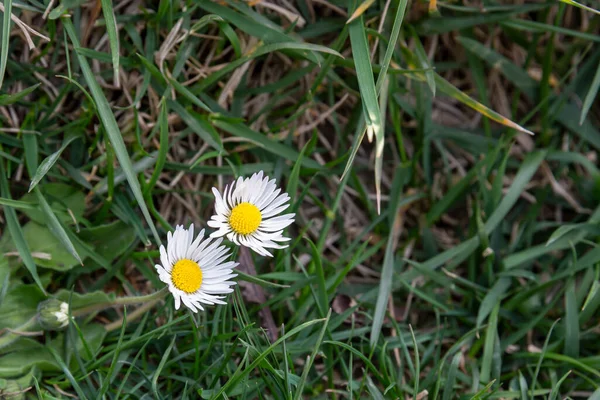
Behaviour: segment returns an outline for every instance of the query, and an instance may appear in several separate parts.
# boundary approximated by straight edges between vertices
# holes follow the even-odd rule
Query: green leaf
[[[111,0],[101,0],[101,5],[106,25],[111,53],[112,59],[114,78],[114,82],[117,87],[119,87],[119,62],[120,58],[118,29],[112,2]]]
[[[391,292],[394,270],[395,260],[394,253],[400,233],[400,226],[401,218],[400,209],[404,185],[409,175],[409,170],[399,167],[395,170],[393,185],[393,191],[389,205],[389,213],[392,218],[389,230],[390,231],[387,242],[383,260],[383,264],[379,283],[379,287],[370,335],[370,344],[371,348],[375,347],[378,341],[382,328],[386,310],[388,309],[388,300]]]
[[[493,361],[495,344],[497,336],[498,314],[499,314],[500,304],[496,302],[491,312],[488,322],[485,338],[483,356],[481,362],[481,370],[480,381],[483,383],[489,383],[492,369],[492,365]]]
[[[558,0],[566,4],[577,7],[584,10],[597,14],[600,14],[600,11],[597,10],[593,8],[580,3],[573,0]]]
[[[454,356],[451,363],[446,380],[444,387],[444,390],[442,400],[450,400],[453,398],[454,390],[454,386],[456,378],[458,371],[459,364],[463,356],[461,352],[457,352]]]
[[[82,219],[85,209],[85,195],[76,187],[61,183],[50,183],[39,187],[50,207],[56,214],[62,224],[73,224],[73,217],[77,221]],[[43,225],[48,222],[45,214],[40,209],[39,198],[33,193],[27,193],[21,199],[22,202],[30,203],[35,205],[35,209],[24,209],[24,213],[32,220]]]
[[[503,277],[498,280],[488,292],[484,298],[481,304],[478,312],[476,325],[477,329],[481,326],[483,322],[494,308],[498,305],[503,297],[510,286],[511,282],[510,278]]]
[[[205,117],[188,111],[178,103],[172,100],[167,100],[167,104],[169,108],[176,112],[187,125],[207,143],[220,152],[224,151],[220,136],[208,122]]]
[[[71,269],[76,266],[81,264],[65,247],[47,227],[31,220],[23,226],[22,230],[23,238],[30,252],[29,256],[36,259],[36,264],[42,267],[60,271],[66,271]],[[12,237],[12,231],[10,235],[0,240],[0,249],[5,249],[8,251],[15,251],[14,247],[7,243]],[[75,245],[74,250],[79,254],[82,250],[80,246]]]
[[[582,125],[585,120],[588,113],[597,96],[600,85],[600,64],[595,72],[594,77],[589,87],[589,89],[585,97],[583,104],[580,118],[579,125]]]
[[[153,234],[157,244],[162,243],[159,236],[144,200],[142,192],[136,175],[133,170],[132,162],[129,156],[121,133],[109,104],[100,87],[85,57],[77,53],[78,60],[85,79],[89,87],[97,108],[100,119],[109,138],[122,169],[126,177],[132,192]],[[63,17],[63,23],[66,31],[74,47],[80,47],[75,31],[70,19]]]
[[[38,187],[36,188],[35,193],[41,207],[42,212],[44,213],[47,221],[48,221],[47,226],[56,239],[58,239],[65,249],[76,259],[79,264],[83,265],[82,260],[57,217],[44,197]]]
[[[15,329],[24,324],[34,316],[37,311],[38,304],[45,299],[44,293],[40,290],[38,286],[31,284],[22,284],[16,285],[14,284],[8,291],[0,307],[0,330],[6,328]]]
[[[59,150],[45,158],[40,164],[37,169],[31,181],[28,192],[29,191],[30,193],[33,189],[47,173],[54,165],[59,158],[62,153],[69,144],[79,137],[78,135],[70,135],[65,138]]]
[[[102,291],[97,291],[85,293],[79,293],[64,289],[62,289],[52,295],[58,299],[68,303],[70,302],[70,309],[73,311],[87,307],[102,304],[106,304],[114,301],[115,297],[115,293],[106,293]]]
[[[233,123],[220,120],[214,120],[213,124],[217,127],[226,131],[235,136],[243,138],[260,147],[270,152],[293,162],[298,160],[299,154],[297,151],[288,146],[270,139],[265,135],[255,131],[240,123]],[[311,159],[303,158],[302,165],[307,168],[318,169],[322,169],[322,165]]]
[[[580,347],[579,326],[579,317],[578,308],[575,291],[575,283],[573,279],[570,279],[567,283],[565,291],[565,333],[564,354],[576,359],[579,358]]]
[[[12,0],[4,0],[3,4],[4,8],[3,17],[2,33],[0,45],[0,88],[2,87],[8,59],[9,47],[10,36],[11,28],[12,4]]]
[[[42,292],[44,292],[44,288],[39,278],[36,265],[31,255],[30,249],[25,238],[24,233],[18,221],[15,210],[11,207],[7,207],[3,207],[8,231],[19,254],[30,274]],[[0,160],[0,192],[2,196],[10,200],[11,198],[3,160]],[[6,233],[3,237],[7,237]]]
[[[17,93],[13,94],[4,94],[0,95],[0,106],[6,106],[15,103],[24,97],[31,93],[41,85],[41,83],[38,83],[23,90]]]
[[[127,225],[121,221],[116,221],[112,223],[104,225],[99,225],[94,227],[81,230],[79,237],[87,243],[93,246],[96,252],[109,261],[111,261],[122,255],[131,244],[135,241],[136,237],[135,231],[132,226]]]
[[[375,150],[375,158],[381,160],[383,153],[384,133],[382,127],[381,112],[379,106],[371,62],[370,53],[367,42],[363,18],[362,16],[349,24],[349,33],[359,87],[363,111],[364,119],[366,126],[367,137],[370,143],[374,137],[376,141]],[[378,214],[380,211],[381,183],[381,168],[375,167],[375,182],[377,201],[377,206]]]

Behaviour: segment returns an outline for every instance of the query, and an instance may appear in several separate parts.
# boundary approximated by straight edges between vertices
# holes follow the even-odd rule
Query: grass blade
[[[144,217],[154,236],[157,246],[161,243],[159,236],[148,209],[145,203],[144,198],[125,145],[123,138],[109,104],[100,87],[85,57],[77,53],[77,57],[82,71],[96,105],[100,119],[108,136],[134,196],[138,203]],[[79,47],[79,43],[72,22],[67,18],[63,18],[63,22],[68,35],[75,47]]]
[[[115,86],[120,87],[119,80],[119,40],[118,31],[115,14],[111,0],[101,0],[101,4],[107,30],[112,59],[114,77],[113,77]]]
[[[454,392],[454,386],[458,369],[459,364],[462,358],[462,352],[457,352],[453,358],[450,367],[446,381],[444,386],[444,390],[442,400],[451,400]]]
[[[4,206],[4,212],[8,231],[22,260],[32,277],[43,293],[45,293],[44,288],[39,278],[36,265],[31,254],[30,250],[18,221],[15,210],[12,207]],[[0,159],[0,192],[4,198],[11,200],[10,192],[6,176],[6,171],[4,166],[4,162]]]
[[[4,106],[12,104],[31,93],[41,85],[41,83],[38,83],[23,90],[17,93],[13,94],[4,94],[0,95],[0,106]]]
[[[363,19],[361,17],[349,24],[349,33],[354,60],[363,109],[364,120],[366,125],[367,138],[371,142],[374,136],[376,140],[375,153],[376,159],[383,156],[384,133],[382,129],[381,113],[379,107],[371,63],[371,59],[366,36]],[[381,169],[375,169],[375,182],[377,201],[377,210],[380,214],[381,192]]]
[[[573,279],[569,279],[565,292],[565,336],[564,351],[565,355],[575,358],[579,358],[579,348],[580,344],[579,331],[579,320],[578,309],[575,291],[575,283]]]
[[[52,233],[63,245],[72,256],[82,265],[84,264],[82,260],[68,236],[65,230],[42,194],[39,188],[35,188],[35,193],[41,209],[47,220],[48,227]]]
[[[29,187],[28,192],[32,191],[40,181],[54,165],[59,158],[62,153],[69,144],[80,136],[74,135],[69,135],[64,141],[59,150],[47,157],[41,162],[36,171],[32,179]]]
[[[391,290],[395,259],[394,255],[400,232],[401,223],[403,216],[400,210],[400,206],[404,184],[406,180],[404,176],[408,175],[404,169],[399,168],[396,172],[393,187],[395,191],[390,206],[390,215],[393,216],[392,225],[390,228],[391,233],[388,237],[383,261],[383,265],[379,285],[379,290],[376,303],[370,335],[370,345],[373,349],[378,341],[383,323]]]
[[[484,383],[489,383],[491,375],[495,343],[497,335],[497,328],[500,305],[496,303],[490,315],[486,332],[483,355],[481,363],[481,371],[480,380]]]
[[[9,44],[10,38],[11,25],[12,5],[12,0],[4,0],[3,4],[4,8],[3,13],[3,24],[1,41],[0,46],[0,90],[2,87],[8,59]]]
[[[323,341],[324,335],[327,330],[329,323],[331,315],[331,308],[330,308],[324,321],[323,326],[315,343],[314,348],[311,354],[308,358],[304,368],[300,382],[297,386],[296,393],[293,400],[296,400],[302,398],[303,389],[307,379],[308,373],[312,366]],[[315,248],[313,243],[311,243],[313,248]]]
[[[582,125],[593,103],[596,98],[598,91],[600,87],[600,64],[596,71],[593,79],[591,83],[583,103],[580,120],[579,121],[579,125]]]
[[[597,10],[593,8],[580,3],[573,0],[558,0],[566,4],[577,7],[584,10],[600,15],[600,11]]]

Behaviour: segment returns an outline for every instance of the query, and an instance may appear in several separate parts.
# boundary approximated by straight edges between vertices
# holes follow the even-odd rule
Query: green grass
[[[600,25],[596,3],[568,1],[529,4],[454,2],[427,2],[385,1],[210,2],[56,2],[43,17],[49,2],[5,0],[0,33],[0,398],[29,399],[197,399],[517,399],[600,398],[600,171],[600,111],[596,98],[600,83]],[[291,245],[268,258],[251,253],[252,265],[241,265],[236,288],[224,304],[196,314],[176,309],[153,268],[168,232],[177,224],[205,226],[214,209],[212,189],[262,170],[289,192],[296,221],[288,230]],[[38,305],[52,296],[70,304],[71,323],[60,331],[38,323]],[[28,27],[51,39],[32,36],[37,48],[27,51],[24,32]],[[246,258],[235,248],[237,261]]]

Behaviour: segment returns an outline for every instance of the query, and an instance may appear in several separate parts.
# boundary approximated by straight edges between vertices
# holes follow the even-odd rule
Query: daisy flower
[[[212,188],[215,198],[215,213],[207,223],[210,227],[218,229],[211,237],[220,237],[225,236],[237,245],[245,246],[264,256],[273,256],[267,249],[281,249],[289,246],[277,243],[291,240],[282,235],[284,229],[294,221],[295,213],[277,215],[289,207],[289,195],[276,186],[275,179],[270,180],[262,171],[246,179],[240,178],[224,188],[223,196],[216,188]]]
[[[203,240],[205,231],[202,229],[194,241],[194,228],[192,224],[188,230],[181,226],[177,226],[175,232],[168,232],[167,239],[167,247],[160,245],[160,258],[162,265],[154,265],[162,282],[166,283],[175,300],[175,309],[180,309],[181,302],[194,312],[204,309],[201,304],[226,304],[222,299],[224,294],[231,293],[236,282],[228,280],[238,275],[231,273],[238,264],[232,261],[224,262],[229,256],[227,247],[221,245],[222,239],[213,240],[207,237]]]

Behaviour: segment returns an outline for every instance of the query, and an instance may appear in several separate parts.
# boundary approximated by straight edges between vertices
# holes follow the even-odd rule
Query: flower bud
[[[68,325],[68,318],[69,308],[68,304],[57,299],[52,298],[39,303],[37,317],[39,323],[42,328],[46,330],[60,330]]]

